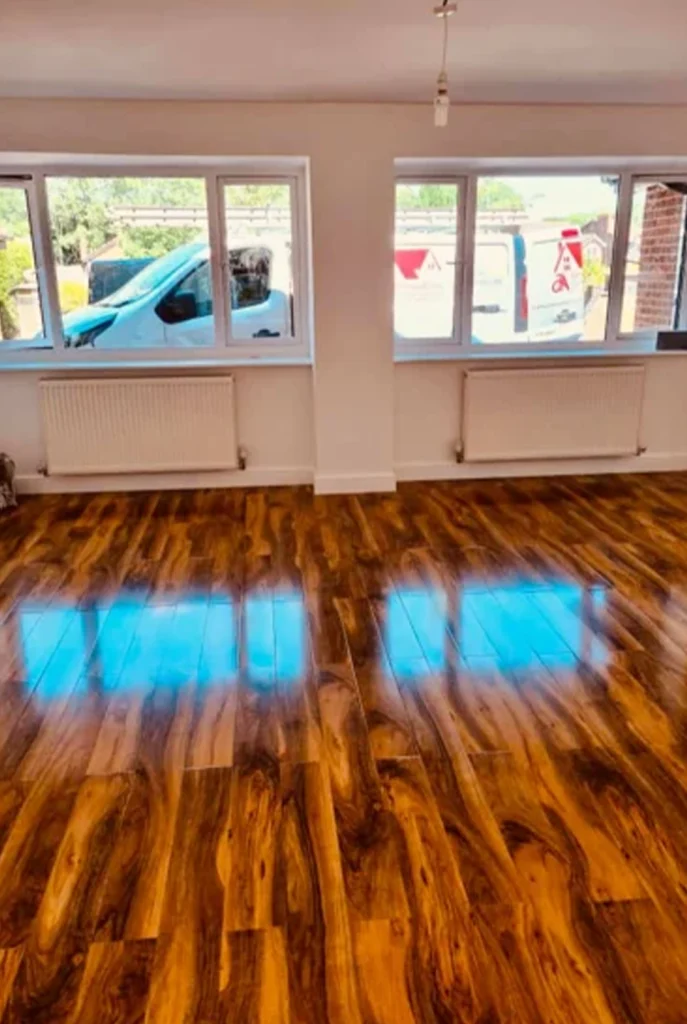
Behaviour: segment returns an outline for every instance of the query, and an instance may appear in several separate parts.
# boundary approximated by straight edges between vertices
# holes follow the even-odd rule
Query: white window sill
[[[555,348],[511,346],[506,345],[466,348],[448,347],[443,351],[435,349],[424,352],[396,350],[394,357],[395,363],[440,362],[470,362],[517,361],[521,360],[534,361],[602,359],[624,358],[687,357],[687,350],[657,350],[654,339],[633,342],[586,346],[582,343]]]
[[[201,369],[227,369],[245,367],[273,367],[312,366],[312,357],[292,354],[251,356],[231,355],[218,356],[214,354],[203,356],[181,357],[171,352],[162,356],[157,353],[153,356],[140,355],[133,359],[123,352],[106,355],[100,352],[95,359],[93,354],[88,356],[68,355],[46,350],[38,352],[16,350],[10,353],[0,353],[0,373],[10,371],[35,371],[57,373],[114,371]]]

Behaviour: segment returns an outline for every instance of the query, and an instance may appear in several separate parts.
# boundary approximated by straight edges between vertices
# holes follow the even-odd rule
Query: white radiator
[[[465,375],[462,430],[463,456],[466,461],[492,461],[527,460],[637,455],[640,445],[640,429],[645,369],[641,366],[619,367],[495,370],[468,371]]]
[[[47,466],[49,474],[105,474],[216,470],[237,468],[237,444],[233,377],[224,377],[114,378],[41,381],[40,390],[47,455]]]

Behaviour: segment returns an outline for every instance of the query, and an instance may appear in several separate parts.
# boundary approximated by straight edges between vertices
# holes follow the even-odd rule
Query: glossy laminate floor
[[[101,1024],[443,1022],[553,1024],[679,1024],[687,1016],[687,476],[665,476],[404,485],[396,495],[314,499],[307,489],[31,499],[0,523],[0,1022]]]

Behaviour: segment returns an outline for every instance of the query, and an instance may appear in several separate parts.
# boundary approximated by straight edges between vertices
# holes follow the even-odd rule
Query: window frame
[[[304,158],[280,160],[165,161],[147,162],[134,158],[114,162],[95,159],[78,163],[66,159],[34,166],[0,163],[0,183],[25,188],[47,347],[22,346],[21,341],[5,350],[0,343],[0,369],[29,368],[43,369],[170,365],[307,364],[312,363],[312,301],[311,240],[308,189],[308,163]],[[52,244],[46,180],[57,177],[108,178],[196,178],[205,182],[214,318],[214,339],[208,346],[188,348],[167,347],[96,350],[72,349],[64,346],[55,257]],[[277,183],[289,184],[291,195],[292,262],[294,302],[294,336],[266,344],[264,339],[237,340],[231,337],[231,309],[228,300],[228,260],[222,247],[226,237],[223,196],[225,183]]]
[[[475,360],[556,355],[581,358],[588,355],[643,354],[654,351],[657,331],[650,329],[622,332],[621,327],[634,186],[643,181],[687,181],[687,166],[662,167],[662,161],[639,161],[635,164],[609,160],[601,163],[570,160],[517,161],[510,165],[486,159],[466,161],[401,159],[396,161],[395,184],[426,183],[458,184],[463,202],[461,254],[454,294],[454,336],[450,339],[402,339],[394,332],[394,358],[399,362],[416,360],[450,358]],[[472,343],[472,310],[474,291],[474,268],[477,213],[477,188],[480,177],[582,177],[613,176],[619,179],[615,229],[611,255],[605,335],[597,341],[533,342],[518,341],[477,345]],[[687,255],[683,264],[680,325],[687,328]]]
[[[465,223],[468,206],[466,193],[468,182],[467,175],[436,174],[432,175],[397,175],[395,179],[394,199],[398,185],[434,184],[439,185],[456,185],[457,195],[454,260],[455,268],[453,296],[453,336],[441,338],[405,338],[398,335],[394,329],[395,348],[397,353],[412,354],[420,345],[423,350],[430,348],[438,353],[448,353],[455,344],[456,335],[462,330],[462,325],[458,322],[462,314],[465,279],[465,244],[466,238]],[[394,257],[396,234],[395,227],[396,207],[394,213]]]

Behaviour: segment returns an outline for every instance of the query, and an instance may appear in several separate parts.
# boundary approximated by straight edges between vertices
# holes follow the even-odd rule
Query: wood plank
[[[627,1005],[635,1008],[636,1019],[677,1024],[685,1020],[686,1015],[684,994],[687,990],[687,962],[684,940],[677,939],[673,927],[664,921],[659,907],[648,901],[628,901],[601,905],[597,912],[615,955],[609,965],[618,979],[618,984],[624,986]]]
[[[16,947],[0,950],[0,1019],[4,1012],[10,997],[12,989],[21,961],[23,954],[23,946],[16,946]]]
[[[376,758],[413,755],[417,751],[405,708],[375,621],[369,601],[337,598],[335,604],[345,632],[358,690],[365,714],[372,755]]]
[[[128,782],[124,776],[86,779],[79,789],[68,824],[59,847],[41,903],[27,936],[24,951],[3,1019],[8,1023],[32,1020],[50,1022],[67,1021],[74,1010],[88,946],[93,935],[97,918],[101,884],[128,794]]]
[[[0,947],[14,947],[26,940],[39,907],[56,856],[69,821],[76,796],[77,784],[63,782],[50,784],[45,780],[30,786],[25,800],[8,834],[0,856]]]
[[[220,870],[225,889],[223,927],[226,932],[238,932],[269,928],[274,924],[273,903],[274,876],[281,811],[280,775],[278,761],[262,757],[232,768],[229,803],[229,814]]]
[[[331,795],[326,769],[320,764],[282,765],[283,807],[278,847],[278,863],[275,887],[275,921],[284,928],[287,946],[290,1012],[294,1020],[316,1024],[325,1020],[334,1024],[362,1024],[353,957],[348,908]]]
[[[231,770],[219,768],[184,771],[176,833],[166,886],[161,929],[153,968],[146,1020],[150,1024],[176,1024],[181,1020],[217,1020],[220,1003],[220,969],[222,938],[222,912],[225,882],[219,872],[225,857],[224,849],[228,825]]]
[[[347,895],[353,911],[364,918],[388,918],[405,916],[407,908],[402,879],[399,850],[400,836],[394,820],[385,807],[382,788],[370,747],[364,716],[351,670],[345,667],[321,672],[318,681],[318,700],[323,733],[322,757],[328,773]]]
[[[409,985],[414,1012],[419,1019],[478,1019],[478,1003],[472,965],[469,903],[438,812],[425,771],[419,758],[380,761],[380,772],[388,805],[403,835],[403,871],[410,913]]]
[[[138,942],[95,942],[89,946],[75,1007],[69,1019],[70,1024],[140,1024],[144,1019],[156,942],[149,940]]]
[[[246,931],[234,931],[228,937],[224,982],[221,995],[221,1020],[231,1024],[243,1024],[248,1021],[258,1024],[288,1024],[291,1019],[289,1009],[288,969],[283,931],[277,927],[262,930]]]
[[[492,811],[499,822],[518,873],[523,907],[519,915],[510,921],[511,939],[521,959],[530,990],[544,1020],[554,1022],[616,1021],[625,1001],[614,976],[604,976],[603,952],[607,942],[603,931],[595,926],[593,906],[595,894],[589,884],[590,872],[584,851],[567,830],[563,819],[549,808],[540,804],[531,784],[518,770],[511,754],[473,755],[472,760]]]

